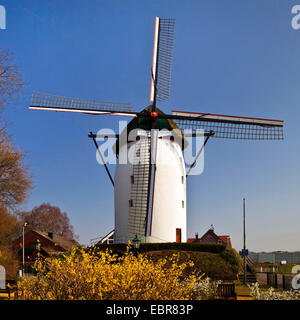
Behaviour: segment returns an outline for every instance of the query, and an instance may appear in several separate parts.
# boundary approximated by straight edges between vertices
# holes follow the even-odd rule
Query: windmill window
[[[183,185],[184,183],[184,176],[181,176],[181,179]]]
[[[129,201],[129,207],[133,207],[133,200],[131,198]]]
[[[131,175],[131,184],[134,184],[134,175]]]
[[[182,201],[182,208],[184,208],[184,201]]]

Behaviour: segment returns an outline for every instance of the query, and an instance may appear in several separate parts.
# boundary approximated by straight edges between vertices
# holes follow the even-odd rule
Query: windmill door
[[[182,229],[178,228],[176,230],[176,241],[177,243],[181,243],[181,230]]]

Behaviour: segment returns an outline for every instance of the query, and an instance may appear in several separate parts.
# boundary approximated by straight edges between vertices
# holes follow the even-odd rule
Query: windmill
[[[137,235],[143,242],[186,242],[186,178],[195,164],[204,146],[210,137],[217,138],[263,140],[276,140],[283,139],[283,121],[278,120],[199,113],[180,111],[174,111],[170,114],[163,113],[157,106],[158,101],[166,100],[170,97],[171,73],[175,19],[162,19],[155,17],[155,26],[153,58],[151,76],[150,105],[139,112],[133,110],[131,105],[120,103],[108,103],[84,99],[63,97],[40,93],[33,93],[30,109],[67,112],[74,112],[95,115],[104,115],[127,116],[133,118],[124,132],[118,135],[115,149],[118,159],[114,180],[105,164],[105,168],[114,187],[115,205],[115,243],[126,243]],[[185,140],[183,129],[190,129],[192,136],[196,136],[200,129],[205,138],[203,145],[191,166],[186,170],[183,155],[184,144],[179,143]],[[130,149],[133,158],[131,162],[121,163],[120,159],[126,158]],[[98,148],[96,140],[98,136],[91,132],[89,136]],[[134,129],[136,134],[134,139],[129,138],[129,134]]]

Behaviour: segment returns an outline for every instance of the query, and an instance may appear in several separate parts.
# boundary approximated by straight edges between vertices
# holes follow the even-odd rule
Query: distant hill
[[[267,263],[280,264],[281,261],[287,261],[287,263],[295,264],[299,263],[300,265],[300,251],[291,252],[285,251],[274,251],[272,252],[257,252],[259,253],[253,252],[249,252],[249,257],[254,261],[262,263]]]

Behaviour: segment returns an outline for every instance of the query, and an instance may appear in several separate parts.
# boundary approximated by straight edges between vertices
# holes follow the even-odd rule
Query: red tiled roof
[[[195,241],[200,239],[193,238],[188,238],[187,241],[187,243],[190,243],[197,242]]]
[[[218,235],[218,236],[224,243],[228,245],[229,248],[232,248],[231,241],[231,239],[229,235]]]
[[[204,242],[207,235],[209,234],[213,235],[216,240],[219,239],[230,248],[232,248],[231,239],[232,238],[228,235],[217,235],[210,229],[200,238],[189,238],[187,239],[187,243]]]

